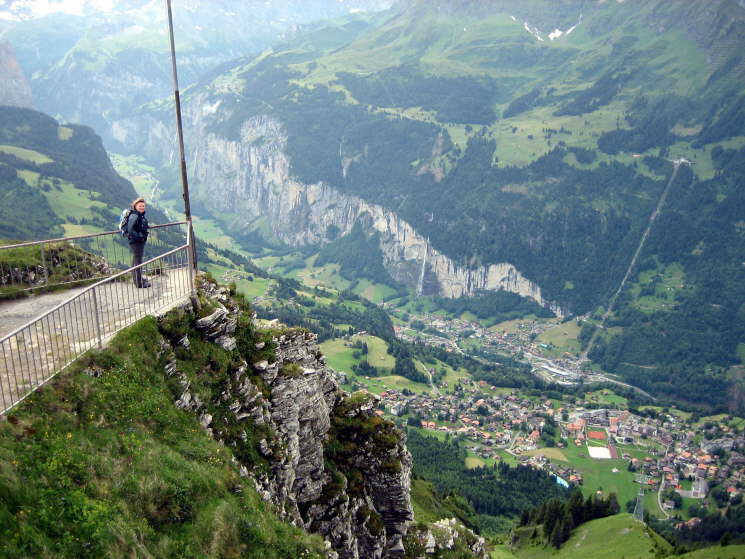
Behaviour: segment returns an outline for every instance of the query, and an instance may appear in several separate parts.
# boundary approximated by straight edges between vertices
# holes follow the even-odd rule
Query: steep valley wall
[[[328,240],[328,227],[335,226],[341,235],[349,233],[356,222],[361,222],[367,231],[378,233],[384,258],[384,265],[394,279],[412,288],[419,287],[423,261],[426,261],[422,293],[454,298],[487,290],[504,290],[533,300],[560,316],[564,315],[563,309],[544,298],[538,285],[523,276],[516,267],[507,262],[471,267],[458,264],[435,248],[407,222],[389,210],[355,196],[344,194],[324,183],[305,184],[290,176],[290,159],[286,153],[287,137],[281,123],[275,118],[264,115],[255,116],[242,123],[239,139],[228,139],[211,131],[210,124],[228,117],[220,102],[213,102],[206,96],[197,96],[189,101],[189,109],[185,114],[193,190],[215,215],[224,217],[238,230],[252,228],[261,217],[276,238],[292,246],[320,244]],[[130,123],[117,123],[115,130],[122,142],[137,136],[137,143],[145,147],[149,154],[163,161],[176,161],[173,143],[168,137],[168,127],[156,119],[145,119],[134,126]]]

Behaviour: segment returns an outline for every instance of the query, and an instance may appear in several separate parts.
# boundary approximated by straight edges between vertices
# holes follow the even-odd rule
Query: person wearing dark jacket
[[[126,230],[130,249],[132,253],[132,267],[142,264],[145,244],[147,240],[149,227],[148,222],[145,216],[145,208],[146,206],[144,198],[138,198],[132,202],[132,210],[128,217]],[[150,282],[146,279],[142,277],[142,269],[138,268],[133,271],[133,279],[137,288],[146,288],[151,286]]]

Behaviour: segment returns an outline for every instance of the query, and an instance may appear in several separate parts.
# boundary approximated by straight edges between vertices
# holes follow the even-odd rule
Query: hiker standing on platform
[[[145,214],[146,204],[144,198],[138,198],[132,202],[131,211],[128,217],[126,228],[129,245],[132,255],[132,267],[142,264],[145,244],[147,240],[149,226]],[[150,282],[146,279],[142,277],[142,268],[138,268],[133,271],[133,279],[137,288],[147,288],[151,286]]]

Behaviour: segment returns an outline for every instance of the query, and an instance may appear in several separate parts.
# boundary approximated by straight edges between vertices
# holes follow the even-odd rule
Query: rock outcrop
[[[32,92],[29,84],[9,42],[0,42],[0,105],[15,106],[29,108],[33,108],[34,104]]]
[[[237,449],[253,445],[257,460],[249,460],[239,449],[235,452],[242,474],[253,479],[258,491],[286,520],[323,536],[340,559],[355,559],[397,557],[404,552],[403,538],[413,517],[410,501],[411,456],[405,446],[403,434],[394,425],[375,414],[377,403],[374,396],[363,392],[350,396],[341,391],[335,377],[318,348],[315,335],[300,329],[273,330],[260,341],[253,338],[248,352],[245,346],[245,324],[238,326],[241,310],[231,302],[226,289],[202,281],[201,290],[209,294],[217,307],[193,323],[203,338],[230,350],[237,347],[243,357],[249,352],[253,358],[235,367],[220,394],[208,400],[194,388],[188,376],[177,367],[176,352],[189,348],[194,342],[181,333],[162,349],[168,358],[166,372],[178,384],[176,406],[193,412],[212,436]]]
[[[487,559],[489,555],[486,548],[485,540],[471,531],[454,518],[438,520],[427,526],[418,526],[412,529],[407,538],[407,542],[412,551],[416,554],[431,557],[456,557],[460,556],[467,557],[477,557],[481,559]]]

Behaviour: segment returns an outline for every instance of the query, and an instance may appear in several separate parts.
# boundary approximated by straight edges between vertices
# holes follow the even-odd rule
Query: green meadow
[[[586,523],[575,529],[570,539],[557,550],[550,546],[528,544],[515,552],[520,559],[622,559],[654,559],[658,552],[667,553],[671,552],[671,546],[661,537],[646,529],[644,525],[634,520],[632,516],[624,513]]]

